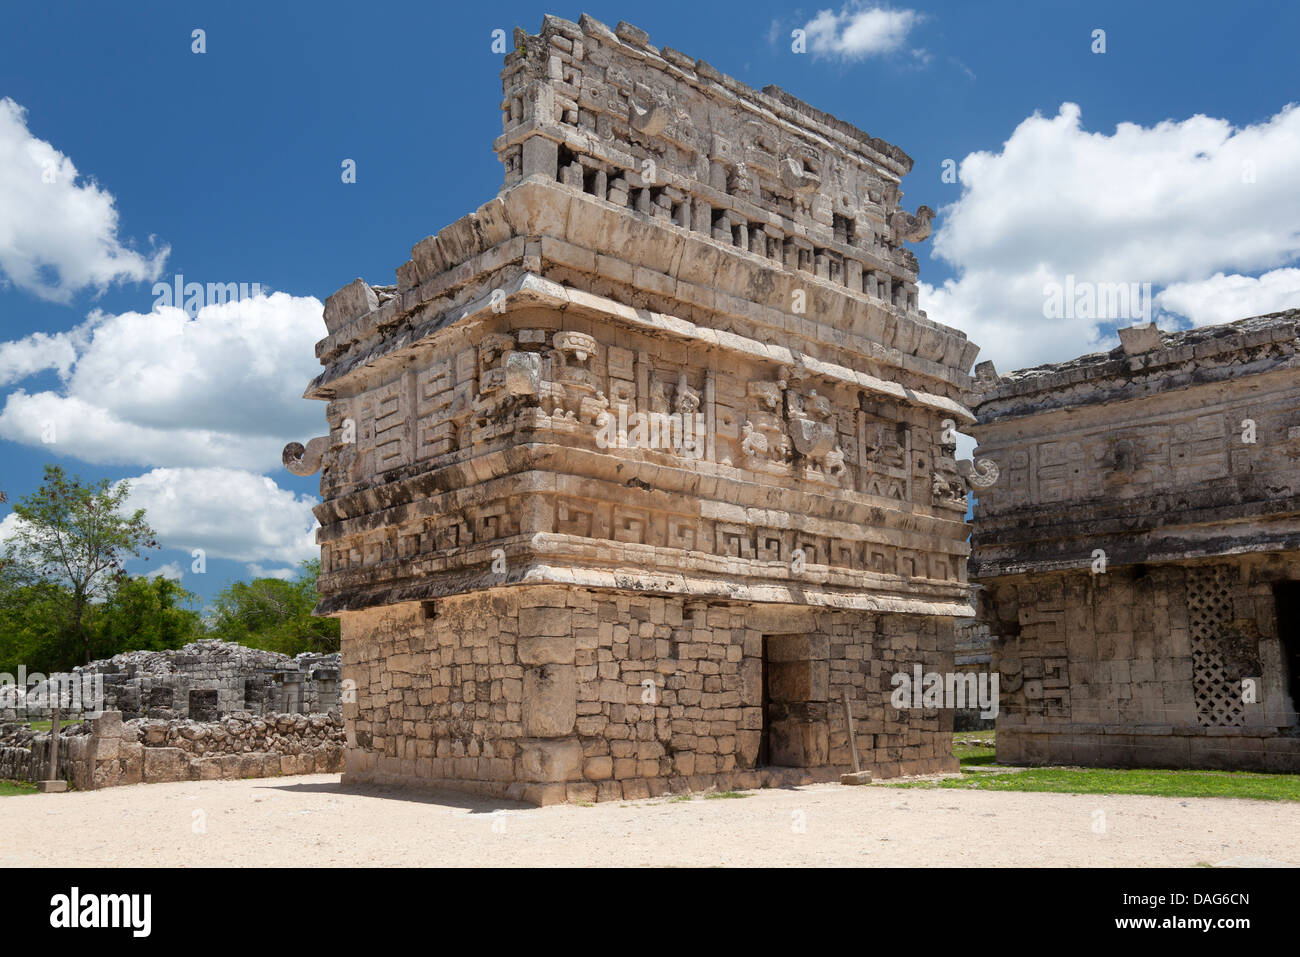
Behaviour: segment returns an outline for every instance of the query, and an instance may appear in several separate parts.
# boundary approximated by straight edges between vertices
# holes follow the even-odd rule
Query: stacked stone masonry
[[[954,668],[957,673],[976,676],[976,680],[987,680],[992,673],[992,638],[988,620],[958,619],[954,626]],[[996,715],[988,716],[978,704],[967,703],[965,707],[957,708],[954,713],[954,731],[992,730],[995,726]]]
[[[929,617],[776,606],[762,607],[542,586],[400,605],[344,616],[345,676],[356,681],[357,703],[344,706],[348,724],[347,781],[357,783],[445,785],[540,803],[628,799],[679,791],[833,779],[851,761],[842,704],[846,692],[851,699],[860,758],[882,776],[956,770],[949,743],[953,713],[937,709],[897,710],[889,706],[890,676],[919,662],[930,671],[951,671],[951,625]]]

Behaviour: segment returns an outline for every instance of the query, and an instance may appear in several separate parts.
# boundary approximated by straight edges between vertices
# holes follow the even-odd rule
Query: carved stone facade
[[[884,668],[951,670],[953,616],[968,616],[965,473],[954,459],[954,429],[974,419],[965,405],[976,346],[916,310],[916,258],[901,245],[928,235],[929,210],[907,215],[898,205],[906,154],[771,87],[759,93],[672,49],[657,50],[637,28],[547,18],[537,37],[518,32],[503,72],[503,133],[495,145],[507,175],[499,197],[414,247],[392,287],[356,281],[329,298],[318,356],[325,367],[305,395],[326,401],[329,435],[285,449],[285,465],[301,475],[322,467],[320,612],[343,618],[343,678],[357,681],[357,703],[349,707],[348,779],[443,783],[543,801],[618,797],[658,789],[831,776],[849,766],[841,699],[849,691],[865,762],[882,774],[952,769],[949,711],[892,712]]]
[[[998,720],[998,760],[1016,762],[1300,769],[1296,713],[1300,684],[1300,377],[1299,310],[1161,336],[1153,327],[1121,331],[1123,345],[1112,352],[999,377],[986,363],[977,371],[984,391],[977,409],[978,454],[996,463],[999,481],[978,493],[971,576],[984,585],[981,608],[996,636],[994,665],[1001,673],[1002,704]]]

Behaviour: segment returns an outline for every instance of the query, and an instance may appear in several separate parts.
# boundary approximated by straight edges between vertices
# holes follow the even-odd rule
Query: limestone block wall
[[[255,715],[238,711],[217,722],[167,721],[144,720],[122,723],[120,777],[116,776],[111,763],[104,767],[105,739],[111,736],[111,727],[98,727],[94,786],[99,787],[120,783],[133,783],[134,761],[124,759],[133,754],[136,741],[141,747],[140,781],[145,783],[191,780],[226,779],[334,772],[342,770],[344,735],[341,715],[334,713]]]
[[[21,723],[0,723],[0,780],[35,782],[50,778],[50,732],[33,732],[25,721]],[[80,774],[86,758],[87,728],[76,724],[64,725],[59,740],[59,777],[69,781]]]
[[[0,729],[0,780],[27,781],[35,781],[44,777],[40,765],[43,749],[33,747],[31,739],[21,742],[10,739],[10,735]]]
[[[994,626],[1002,635],[994,643],[994,668],[1002,675],[997,744],[1000,762],[1140,766],[1190,766],[1300,770],[1300,737],[1296,736],[1295,686],[1280,633],[1273,584],[1300,576],[1300,556],[1241,556],[1208,562],[1110,568],[1103,574],[1079,572],[1017,576],[986,583]]]
[[[540,803],[635,798],[675,791],[830,779],[851,765],[841,698],[848,691],[862,760],[878,777],[956,769],[950,746],[951,711],[899,711],[890,706],[891,675],[921,663],[927,672],[952,670],[950,623],[936,618],[778,606],[757,606],[574,588],[538,587],[510,589],[343,614],[343,679],[356,681],[356,702],[344,704],[349,731],[345,781],[352,783],[395,783],[453,787]]]

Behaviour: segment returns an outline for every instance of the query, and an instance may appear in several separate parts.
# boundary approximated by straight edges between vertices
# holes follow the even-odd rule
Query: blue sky
[[[284,571],[312,551],[310,514],[318,479],[297,479],[278,467],[278,447],[322,432],[323,406],[297,398],[316,367],[311,345],[323,334],[318,301],[356,276],[387,283],[414,243],[491,198],[503,178],[490,144],[499,131],[500,55],[490,51],[493,29],[537,31],[546,12],[576,20],[583,9],[530,4],[340,3],[186,3],[169,2],[8,4],[0,27],[0,485],[13,500],[35,488],[44,462],[57,461],[88,478],[132,479],[166,546],[134,571],[166,566],[205,599],[231,579]],[[942,3],[819,5],[662,2],[588,5],[585,11],[612,26],[621,19],[757,88],[772,83],[902,148],[916,160],[903,203],[937,209],[934,238],[916,246],[928,314],[964,329],[1003,370],[1113,346],[1116,321],[1044,318],[1043,283],[1071,274],[1083,281],[1152,283],[1153,315],[1166,328],[1217,322],[1300,304],[1300,115],[1294,38],[1300,35],[1300,4]],[[152,286],[182,273],[187,281],[258,283],[277,294],[188,322],[156,311]],[[791,52],[791,30],[805,29],[808,52]],[[192,572],[191,548],[205,549],[206,572]],[[356,161],[356,183],[341,182],[343,160]],[[206,53],[192,53],[193,29],[205,30]],[[957,183],[942,180],[945,159],[961,171]],[[1093,52],[1095,29],[1105,30],[1105,53]]]

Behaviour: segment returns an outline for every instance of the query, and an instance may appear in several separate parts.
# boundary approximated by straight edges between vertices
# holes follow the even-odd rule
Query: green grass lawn
[[[962,766],[962,777],[939,780],[896,783],[882,782],[885,786],[904,788],[932,788],[1094,794],[1132,794],[1177,797],[1222,797],[1274,800],[1300,801],[1300,775],[1200,770],[1178,770],[1047,767],[1000,771],[994,761],[994,732],[963,732],[954,734],[954,752]]]
[[[22,782],[0,781],[0,797],[36,793],[37,789],[35,785]]]
[[[962,765],[989,765],[994,763],[996,731],[984,731],[958,732],[953,734],[953,748],[954,754]]]
[[[52,723],[49,719],[42,721],[32,721],[28,722],[28,726],[34,731],[39,732],[47,732],[51,730]],[[61,732],[66,729],[82,722],[79,720],[73,721],[61,720],[60,725]]]

